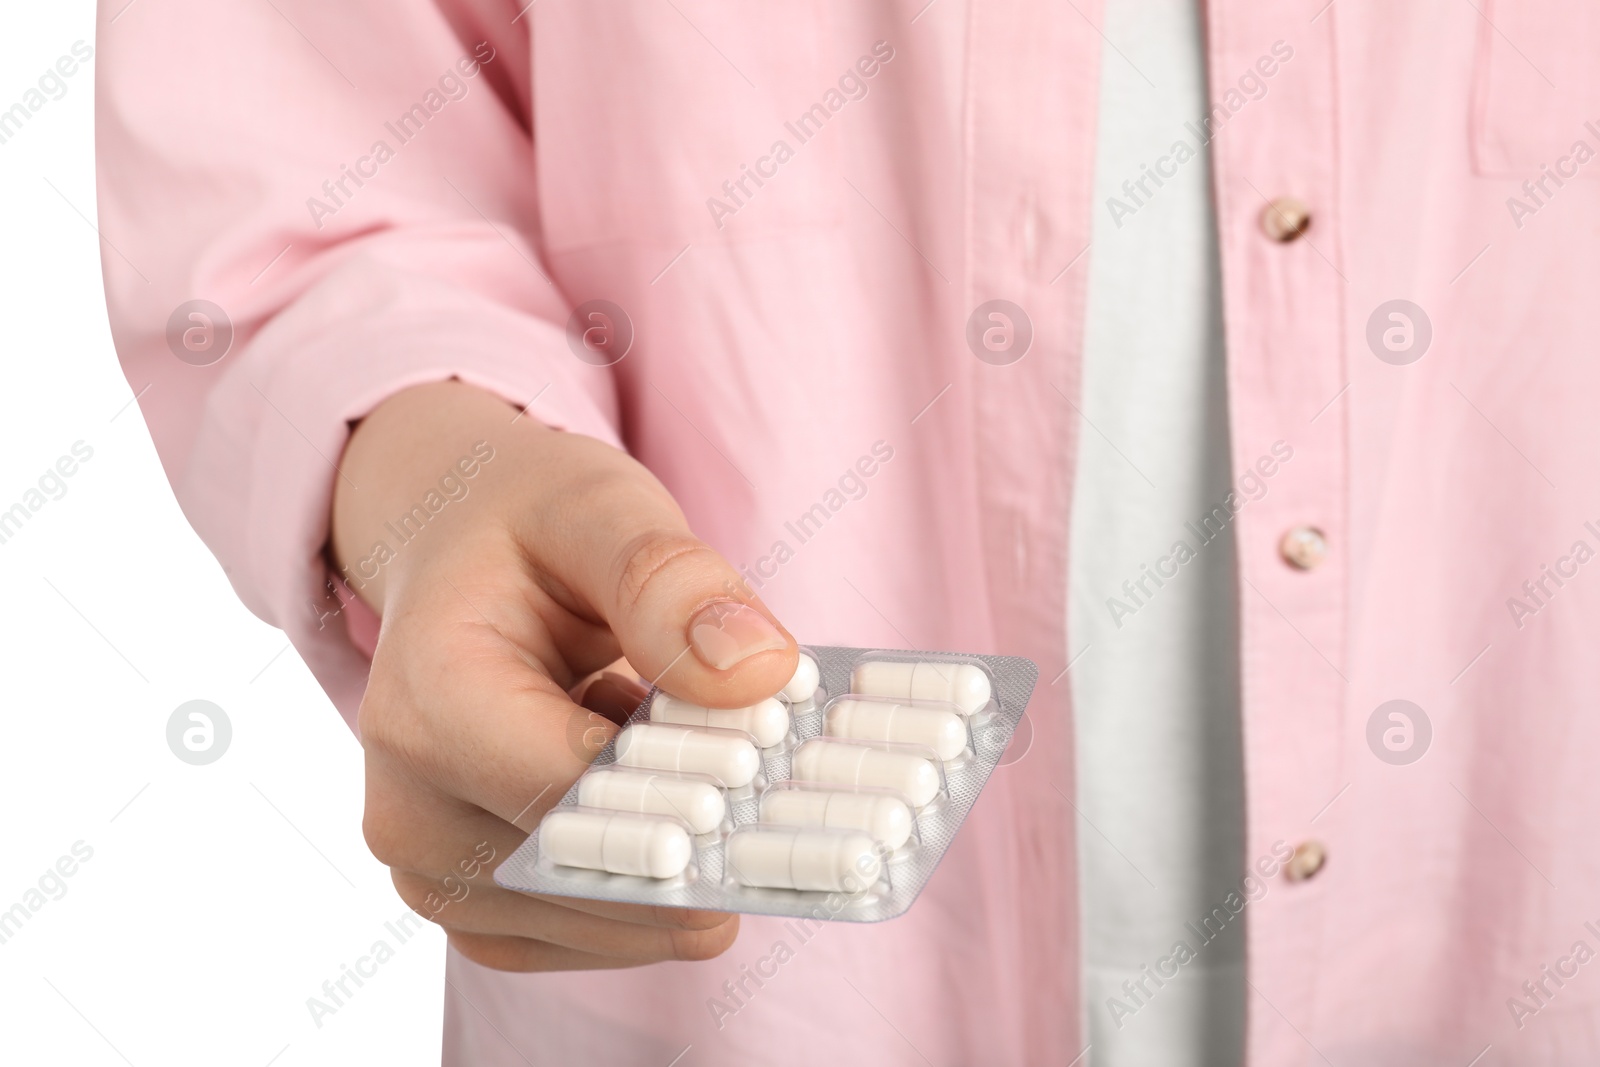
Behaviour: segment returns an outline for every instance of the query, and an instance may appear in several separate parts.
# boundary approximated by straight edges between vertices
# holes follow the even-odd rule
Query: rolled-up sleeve
[[[387,397],[409,386],[453,377],[490,390],[547,424],[617,443],[615,395],[607,370],[576,360],[565,341],[567,302],[540,261],[536,149],[526,124],[529,45],[514,7],[483,1],[446,4],[407,0],[224,4],[172,0],[132,7],[103,24],[97,61],[97,147],[104,278],[114,342],[177,499],[251,611],[284,630],[352,726],[369,664],[353,634],[370,633],[370,614],[332,581],[325,559],[331,498],[350,426]]]

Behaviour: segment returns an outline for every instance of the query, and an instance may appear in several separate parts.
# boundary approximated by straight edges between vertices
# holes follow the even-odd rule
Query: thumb
[[[792,678],[798,655],[795,640],[723,557],[693,535],[680,509],[663,486],[641,465],[606,445],[588,439],[587,444],[606,451],[576,494],[577,504],[566,506],[556,576],[605,620],[630,664],[648,681],[686,700],[712,707],[743,707],[776,694]]]

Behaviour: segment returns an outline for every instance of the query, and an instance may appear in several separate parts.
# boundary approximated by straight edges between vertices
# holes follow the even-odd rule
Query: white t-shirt
[[[1068,628],[1078,747],[1078,838],[1083,887],[1083,957],[1091,1062],[1096,1067],[1232,1067],[1241,1061],[1244,1017],[1243,914],[1206,942],[1202,921],[1237,885],[1242,872],[1243,798],[1238,689],[1235,544],[1231,527],[1203,546],[1184,528],[1222,502],[1231,487],[1219,277],[1208,152],[1187,126],[1207,110],[1202,37],[1197,0],[1108,0],[1105,12],[1092,245],[1090,252],[1080,448],[1074,503]],[[1170,553],[1179,539],[1197,550],[1181,565]],[[1180,966],[1172,952],[1182,941],[1194,956]],[[1177,164],[1177,141],[1196,154]]]

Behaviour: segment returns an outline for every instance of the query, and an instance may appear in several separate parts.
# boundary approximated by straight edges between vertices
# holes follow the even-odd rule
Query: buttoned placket
[[[1223,283],[1232,459],[1235,472],[1256,471],[1266,491],[1244,505],[1238,523],[1242,720],[1246,775],[1248,857],[1277,860],[1280,888],[1251,906],[1248,928],[1247,1063],[1300,1063],[1316,1013],[1316,964],[1322,941],[1322,895],[1334,889],[1327,872],[1336,868],[1341,760],[1346,688],[1346,570],[1347,406],[1343,324],[1333,27],[1336,11],[1309,23],[1304,12],[1248,0],[1213,0],[1207,5],[1209,74],[1214,112],[1212,150]],[[1273,67],[1265,95],[1229,111],[1243,74]]]

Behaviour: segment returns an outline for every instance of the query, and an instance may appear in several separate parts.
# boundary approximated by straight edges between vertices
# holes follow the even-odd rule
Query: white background
[[[94,231],[93,59],[0,150],[0,195],[9,206],[0,238],[0,512],[12,506],[80,439],[94,454],[0,551],[0,913],[19,903],[78,841],[94,852],[0,949],[0,1064],[268,1066],[437,1062],[443,1001],[443,936],[428,924],[318,1028],[305,1002],[381,938],[397,946],[383,924],[405,913],[384,869],[367,852],[360,833],[362,764],[359,746],[283,635],[247,613],[177,507],[111,343]],[[8,4],[0,44],[0,110],[18,101],[73,43],[116,33],[87,0],[38,4]],[[165,726],[175,707],[194,698],[213,701],[228,714],[234,735],[223,757],[208,766],[188,766],[168,749]]]

